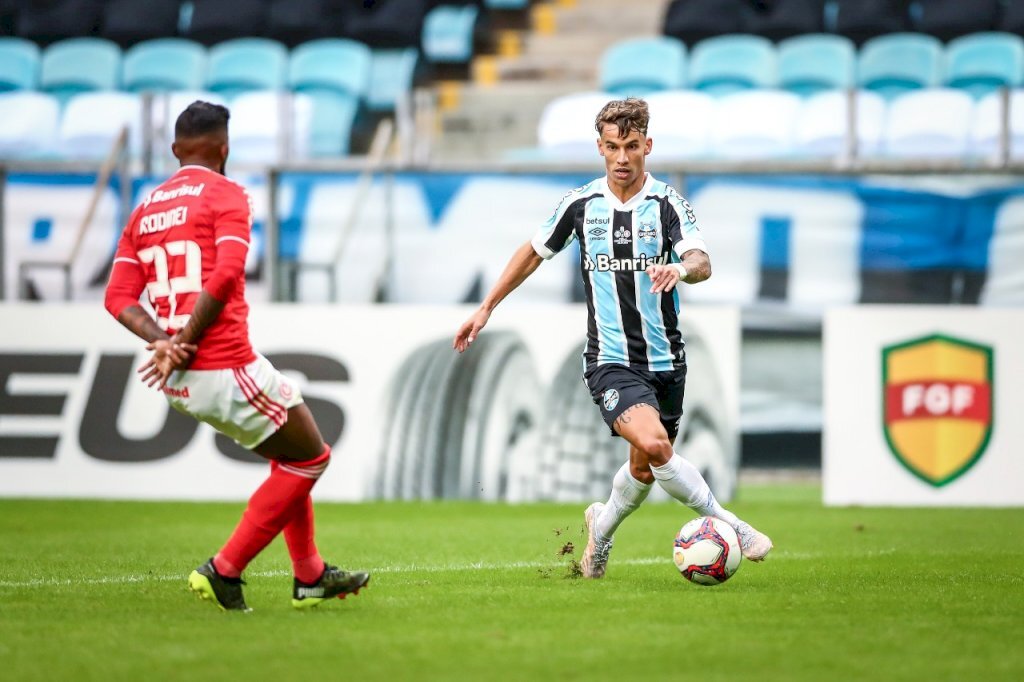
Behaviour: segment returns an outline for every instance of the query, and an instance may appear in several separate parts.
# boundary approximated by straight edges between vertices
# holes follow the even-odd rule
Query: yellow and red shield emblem
[[[967,471],[983,454],[991,436],[993,417],[993,351],[991,347],[942,335],[933,335],[886,347],[882,351],[883,377],[883,409],[885,434],[890,448],[901,463],[920,479],[937,487],[949,483]]]

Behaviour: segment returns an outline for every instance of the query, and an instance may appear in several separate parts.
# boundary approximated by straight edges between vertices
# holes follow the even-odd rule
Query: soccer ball
[[[726,581],[738,570],[742,558],[737,535],[734,529],[722,520],[711,517],[698,517],[685,524],[679,532],[674,541],[673,556],[675,563],[683,577],[692,582],[702,585],[715,585]]]

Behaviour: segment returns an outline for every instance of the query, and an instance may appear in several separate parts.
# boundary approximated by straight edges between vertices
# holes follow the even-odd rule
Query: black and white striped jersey
[[[610,190],[604,176],[568,193],[532,241],[533,249],[546,260],[578,239],[580,247],[580,264],[588,306],[588,341],[584,354],[585,368],[589,370],[599,365],[620,364],[650,371],[666,371],[682,367],[684,361],[683,342],[678,326],[679,297],[676,290],[661,294],[649,293],[653,282],[645,272],[648,265],[679,262],[684,253],[692,249],[708,251],[696,224],[692,207],[671,187],[648,174],[642,189],[624,204]]]

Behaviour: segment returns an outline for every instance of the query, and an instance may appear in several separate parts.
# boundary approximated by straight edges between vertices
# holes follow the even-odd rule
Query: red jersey
[[[151,193],[133,212],[120,238],[108,287],[108,310],[117,317],[128,305],[137,303],[144,287],[156,313],[158,325],[172,335],[184,327],[203,288],[225,304],[219,315],[204,331],[197,343],[198,349],[188,369],[222,369],[243,366],[256,359],[249,340],[247,321],[248,309],[244,294],[244,258],[249,245],[252,222],[252,201],[242,186],[205,167],[191,165],[183,167]]]

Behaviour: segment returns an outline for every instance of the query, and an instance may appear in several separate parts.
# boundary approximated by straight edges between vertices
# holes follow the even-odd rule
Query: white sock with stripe
[[[717,517],[736,529],[741,522],[740,519],[720,505],[705,480],[697,469],[677,453],[676,452],[664,466],[651,466],[651,470],[659,484],[673,497],[701,515]]]
[[[639,481],[632,476],[629,470],[629,462],[626,462],[615,475],[610,496],[594,524],[595,532],[599,539],[609,540],[617,528],[626,517],[636,510],[649,494],[652,484],[646,484]]]

